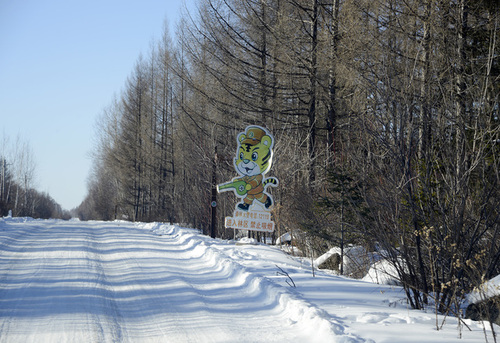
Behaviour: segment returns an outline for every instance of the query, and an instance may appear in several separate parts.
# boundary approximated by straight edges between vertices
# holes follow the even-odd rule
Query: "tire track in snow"
[[[28,249],[26,242],[31,241],[29,234],[34,230],[28,226],[23,226],[13,231],[9,231],[16,223],[27,222],[26,218],[10,218],[6,219],[0,218],[0,230],[2,238],[0,242],[0,273],[2,276],[0,279],[0,299],[5,297],[5,290],[10,287],[9,280],[11,275],[16,275],[21,273],[24,269],[19,267],[15,264],[9,263],[11,259],[10,256],[17,256],[21,259]],[[0,342],[4,341],[3,337],[9,333],[12,321],[12,317],[8,317],[2,321],[0,327]],[[34,278],[40,273],[40,266],[25,272],[27,277]],[[19,289],[18,293],[21,297],[27,294],[26,290],[33,282],[29,282],[26,288]],[[14,304],[12,311],[18,311],[20,304]],[[0,312],[0,318],[4,315]]]
[[[1,235],[0,254],[2,261],[0,272],[4,281],[1,285],[0,300],[0,341],[12,342],[37,341],[60,341],[73,340],[78,337],[87,342],[119,341],[120,336],[113,322],[116,317],[114,312],[107,310],[112,305],[110,294],[103,286],[103,274],[95,248],[92,228],[81,228],[73,223],[58,221],[20,221],[14,220],[10,223],[0,223],[0,226],[9,228],[5,235]]]
[[[105,272],[102,261],[102,256],[97,243],[100,239],[101,232],[95,232],[101,230],[96,228],[88,233],[88,258],[89,270],[94,270],[96,274],[94,280],[96,293],[105,301],[101,312],[89,311],[94,334],[96,342],[107,342],[105,341],[121,342],[123,338],[120,325],[120,313],[114,295],[114,291],[107,281]]]

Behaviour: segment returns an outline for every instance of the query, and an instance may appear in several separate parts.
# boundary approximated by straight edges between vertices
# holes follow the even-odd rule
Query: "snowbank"
[[[386,260],[381,260],[371,265],[369,270],[367,274],[363,277],[363,281],[386,285],[399,285],[401,284],[399,280],[398,273],[396,269],[393,264]]]
[[[499,275],[484,283],[480,288],[469,294],[467,298],[468,302],[472,304],[480,302],[495,296],[500,296],[500,275]]]
[[[366,251],[365,247],[359,246],[349,246],[344,248],[343,265],[343,270],[345,275],[365,275],[369,268],[369,266],[379,259],[378,254]],[[314,266],[317,267],[321,266],[324,263],[330,258],[336,254],[340,256],[342,250],[338,247],[333,247],[326,253],[314,260]]]
[[[280,237],[276,239],[276,245],[284,244],[288,244],[291,243],[292,239],[290,233],[286,233],[280,236]]]

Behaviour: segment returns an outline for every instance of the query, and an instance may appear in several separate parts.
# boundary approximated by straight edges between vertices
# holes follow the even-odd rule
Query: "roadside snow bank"
[[[190,259],[197,260],[202,259],[207,266],[215,266],[228,276],[225,282],[230,282],[235,288],[240,288],[241,296],[251,297],[252,303],[262,306],[275,313],[276,318],[285,318],[290,330],[299,330],[304,337],[308,337],[308,342],[343,342],[360,343],[365,341],[345,332],[342,324],[336,321],[326,312],[304,299],[296,292],[275,282],[276,279],[260,274],[257,270],[251,270],[241,262],[249,261],[249,255],[232,251],[228,255],[221,245],[226,249],[228,245],[240,249],[245,249],[241,244],[243,243],[249,247],[260,248],[264,250],[270,248],[264,245],[257,244],[252,240],[245,239],[241,241],[231,243],[199,234],[196,230],[182,228],[176,225],[154,223],[142,224],[143,228],[151,231],[155,234],[173,239],[184,246],[183,251],[189,251]],[[202,294],[207,293],[213,294],[219,291],[220,284],[207,283],[193,286]],[[247,316],[255,316],[250,308]],[[223,302],[219,306],[224,306]]]
[[[0,218],[0,222],[1,221],[8,223],[24,223],[29,221],[33,221],[34,219],[30,217],[17,217],[8,216]]]

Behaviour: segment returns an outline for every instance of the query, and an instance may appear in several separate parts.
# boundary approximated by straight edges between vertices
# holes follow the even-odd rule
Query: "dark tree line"
[[[499,42],[499,9],[496,1],[446,0],[280,0],[201,0],[196,13],[186,13],[177,30],[175,44],[168,32],[151,47],[147,57],[140,57],[120,96],[104,112],[98,126],[98,141],[86,199],[78,209],[83,219],[115,219],[175,221],[208,230],[211,220],[211,200],[213,165],[217,181],[229,180],[235,174],[233,166],[237,134],[250,124],[264,125],[276,136],[275,160],[270,173],[280,179],[280,187],[272,191],[276,201],[273,211],[278,233],[293,232],[298,236],[318,239],[327,245],[357,244],[375,248],[396,266],[412,307],[421,308],[433,296],[442,311],[450,310],[456,301],[482,281],[500,273],[500,136],[499,101],[500,87]],[[218,223],[233,210],[235,198],[218,196]],[[218,236],[226,237],[232,234],[219,227]]]
[[[47,193],[37,191],[35,187],[35,172],[36,168],[33,154],[28,144],[21,142],[19,138],[14,145],[10,148],[8,137],[4,136],[0,146],[0,217],[11,215],[15,217],[28,217],[48,219],[49,218],[60,218],[69,219],[70,216],[68,212],[63,210],[59,204]]]

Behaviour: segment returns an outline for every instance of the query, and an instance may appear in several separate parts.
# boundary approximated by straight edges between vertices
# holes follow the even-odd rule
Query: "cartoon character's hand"
[[[248,191],[252,189],[252,187],[248,182],[245,187],[246,190]]]

